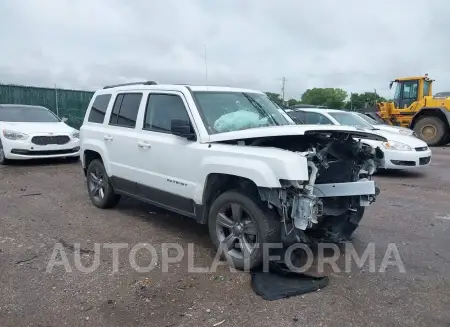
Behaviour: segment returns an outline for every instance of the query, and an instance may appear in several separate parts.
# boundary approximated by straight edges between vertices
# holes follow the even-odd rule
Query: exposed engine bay
[[[364,208],[376,200],[379,190],[371,179],[371,175],[375,172],[384,154],[379,148],[375,149],[355,139],[347,133],[340,132],[334,133],[325,133],[319,132],[308,135],[287,136],[249,140],[245,140],[246,145],[282,148],[286,150],[293,151],[307,158],[309,181],[299,181],[281,180],[282,188],[258,188],[262,200],[279,213],[284,227],[283,237],[286,242],[308,242],[314,240],[339,242],[347,240],[356,228],[364,212]]]

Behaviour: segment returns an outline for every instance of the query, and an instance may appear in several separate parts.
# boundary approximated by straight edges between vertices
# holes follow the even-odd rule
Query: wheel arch
[[[437,117],[443,121],[446,126],[448,131],[450,128],[450,111],[446,109],[448,108],[442,107],[424,107],[418,112],[413,116],[410,126],[411,129],[415,129],[414,128],[416,124],[419,120],[420,119],[424,117],[428,117],[432,116]]]
[[[251,196],[260,199],[258,188],[255,182],[250,179],[241,176],[221,173],[211,173],[206,176],[202,197],[202,205],[203,209],[198,214],[197,219],[199,223],[207,224],[209,210],[214,200],[221,194],[227,191],[235,189],[239,189],[243,190]]]
[[[104,164],[104,160],[102,156],[99,151],[88,149],[87,149],[83,151],[83,170],[85,175],[87,174],[87,170],[91,162],[96,159],[100,159]]]

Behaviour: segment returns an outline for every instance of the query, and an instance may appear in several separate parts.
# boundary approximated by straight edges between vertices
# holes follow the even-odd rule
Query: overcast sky
[[[340,87],[349,92],[371,91],[375,88],[381,94],[390,96],[389,81],[395,77],[428,74],[436,80],[434,91],[450,90],[450,33],[450,0],[364,0],[320,0],[316,1],[294,0],[67,0],[0,0],[0,83],[13,83],[42,86],[53,86],[93,90],[107,84],[139,80],[155,80],[161,83],[181,83],[204,84],[206,80],[204,52],[206,48],[209,84],[239,86],[280,93],[282,76],[286,77],[286,97],[299,97],[309,87]]]

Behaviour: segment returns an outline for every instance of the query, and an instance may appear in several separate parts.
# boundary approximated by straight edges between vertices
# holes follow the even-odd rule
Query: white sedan
[[[382,123],[381,123],[370,117],[362,113],[354,113],[356,114],[367,122],[371,125],[377,129],[390,132],[396,132],[405,135],[413,136],[417,137],[417,134],[412,130],[411,129],[399,126],[395,126]]]
[[[47,108],[37,106],[0,104],[0,164],[4,164],[11,159],[19,160],[28,159],[47,158],[70,157],[79,157],[80,149],[79,131],[67,125]]]
[[[363,143],[370,145],[375,148],[378,147],[383,151],[384,157],[379,168],[386,169],[399,169],[419,167],[423,167],[429,165],[431,161],[432,153],[425,142],[411,135],[405,135],[401,133],[388,131],[379,129],[366,122],[367,121],[360,117],[355,113],[332,109],[310,109],[302,108],[300,109],[292,109],[286,110],[289,116],[300,123],[307,124],[320,124],[343,125],[348,125],[363,129],[368,129],[388,139],[387,142],[368,140],[362,140]]]

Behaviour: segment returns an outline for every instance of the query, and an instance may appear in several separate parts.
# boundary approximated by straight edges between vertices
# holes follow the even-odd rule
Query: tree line
[[[300,104],[304,104],[322,106],[335,109],[351,109],[356,110],[370,106],[374,106],[376,102],[389,101],[379,95],[375,92],[351,93],[349,97],[348,94],[345,90],[338,88],[311,88],[313,89],[308,89],[302,94],[300,99],[292,98],[283,102],[282,96],[280,94],[271,92],[265,92],[274,102],[283,107],[289,107]]]

